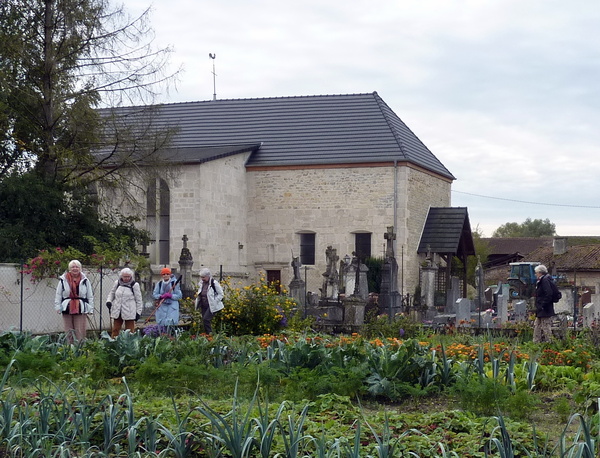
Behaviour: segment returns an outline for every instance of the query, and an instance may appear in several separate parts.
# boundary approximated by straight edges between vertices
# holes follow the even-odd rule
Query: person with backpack
[[[125,329],[135,333],[135,323],[140,317],[143,307],[142,295],[139,283],[134,280],[134,273],[130,268],[125,268],[120,271],[119,276],[108,296],[106,304],[111,318],[113,322],[111,334],[112,338],[116,338],[120,332],[124,323]]]
[[[210,334],[213,332],[212,327],[212,319],[214,314],[224,308],[224,306],[222,301],[224,296],[222,287],[220,286],[219,282],[212,278],[210,270],[204,267],[200,272],[201,283],[197,293],[196,304],[196,309],[201,311],[203,322],[204,330],[206,334]]]
[[[552,319],[555,315],[554,306],[556,295],[554,281],[548,273],[546,266],[542,265],[537,265],[534,270],[537,278],[536,287],[535,305],[536,309],[536,318],[534,324],[533,340],[535,343],[548,342],[552,340],[552,332],[551,327]]]
[[[87,328],[87,315],[93,313],[94,307],[93,301],[94,299],[92,286],[89,280],[83,272],[81,263],[77,260],[71,260],[68,264],[68,271],[59,277],[59,281],[56,289],[54,309],[62,315],[67,342],[72,343],[76,340],[81,341],[86,338]]]
[[[177,326],[179,323],[179,301],[183,297],[181,289],[179,285],[180,281],[173,274],[169,267],[163,267],[160,272],[162,280],[156,283],[153,292],[153,297],[156,302],[155,316],[157,325],[164,327]]]

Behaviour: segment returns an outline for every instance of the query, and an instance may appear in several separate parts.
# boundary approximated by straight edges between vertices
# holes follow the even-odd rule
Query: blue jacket
[[[169,299],[165,299],[157,310],[155,315],[157,324],[163,326],[178,325],[179,321],[179,301],[182,297],[182,292],[178,283],[171,293],[172,293],[172,297]],[[168,282],[160,281],[156,283],[153,293],[153,298],[158,300],[162,294],[170,291],[172,287],[176,282],[176,278],[173,274]]]

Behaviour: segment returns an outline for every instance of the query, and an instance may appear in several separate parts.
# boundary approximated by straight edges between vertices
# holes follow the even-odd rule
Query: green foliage
[[[364,260],[364,262],[368,269],[367,275],[368,289],[369,292],[379,293],[381,284],[381,274],[382,270],[385,260],[382,258],[369,257]],[[347,292],[347,294],[351,294],[353,292]]]
[[[502,412],[506,404],[506,400],[510,394],[509,388],[493,378],[481,377],[473,377],[469,378],[461,378],[454,387],[453,391],[458,397],[460,404],[463,409],[479,415],[491,416]]]
[[[57,260],[62,268],[66,268],[65,258],[78,259],[97,265],[115,265],[118,260],[130,259],[141,263],[142,257],[137,255],[137,246],[147,242],[147,232],[135,228],[133,219],[124,217],[115,212],[110,220],[100,217],[95,204],[89,197],[87,193],[71,192],[67,186],[56,183],[47,182],[34,173],[29,173],[22,175],[15,175],[0,181],[0,260],[4,262],[18,262],[30,258],[26,270],[32,269],[35,274],[45,275],[47,271],[53,271]],[[32,260],[38,258],[35,264],[31,265]]]
[[[118,456],[174,456],[217,456],[221,447],[245,444],[261,456],[288,455],[328,456],[324,451],[345,451],[355,456],[410,456],[481,456],[501,450],[520,456],[575,456],[586,448],[597,454],[597,408],[600,378],[594,367],[566,366],[569,350],[587,352],[589,347],[581,342],[564,343],[534,372],[534,357],[525,357],[507,341],[445,336],[441,346],[422,341],[321,335],[244,337],[196,336],[185,333],[154,338],[128,333],[116,338],[87,339],[78,347],[50,337],[0,333],[0,355],[5,366],[0,403],[0,440],[4,444],[19,444],[19,456],[31,456],[30,451],[43,449],[46,456],[94,456],[99,453]],[[546,413],[557,412],[568,419],[568,428],[555,430],[551,438],[557,455],[540,451],[528,422],[538,417],[540,395],[544,395]],[[584,407],[591,416],[569,416],[569,403],[554,402],[551,393],[556,387],[575,395],[572,408]],[[282,403],[278,407],[259,402],[259,397]],[[237,454],[241,449],[227,447],[219,453]],[[466,348],[468,339],[478,341],[479,346]],[[354,399],[367,406],[361,413]],[[435,404],[437,412],[423,413]],[[488,421],[487,415],[495,415],[494,422]],[[463,411],[454,408],[457,399]],[[406,397],[410,402],[396,404]],[[202,393],[202,401],[193,393]]]
[[[224,309],[215,315],[213,322],[213,328],[223,330],[227,335],[253,335],[272,334],[286,327],[288,318],[297,306],[296,302],[287,296],[280,294],[277,285],[267,283],[264,277],[261,277],[258,283],[247,286],[233,286],[229,280],[222,281],[224,292]]]
[[[296,310],[292,310],[288,319],[287,322],[286,330],[290,332],[302,333],[311,331],[315,323],[316,319],[314,316],[310,315],[303,317],[303,312],[299,306]]]
[[[96,183],[126,191],[131,183],[132,165],[141,162],[146,166],[157,163],[156,151],[165,145],[171,133],[140,125],[135,130],[142,133],[135,134],[106,111],[102,114],[96,109],[101,103],[107,107],[122,105],[123,98],[143,101],[144,94],[151,95],[156,84],[170,78],[160,71],[165,68],[168,49],[153,49],[146,11],[139,18],[131,18],[119,7],[114,8],[105,0],[60,0],[32,1],[12,0],[0,2],[0,262],[17,262],[34,257],[39,250],[72,247],[88,255],[93,253],[92,244],[83,237],[89,235],[104,243],[112,243],[110,233],[118,240],[127,235],[133,248],[144,236],[129,219],[115,214],[117,208],[108,209],[115,219],[99,218]],[[99,161],[98,150],[108,151]]]
[[[135,254],[135,249],[129,245],[130,241],[129,236],[123,236],[119,241],[113,234],[109,234],[109,238],[113,242],[109,244],[100,243],[93,236],[84,236],[84,239],[94,244],[95,251],[90,255],[84,253],[73,247],[48,249],[40,250],[37,256],[28,260],[23,266],[23,272],[31,275],[31,281],[36,282],[49,278],[56,278],[68,269],[68,264],[71,260],[76,259],[86,266],[102,267],[114,270],[125,264],[136,270],[148,267],[148,262],[145,257]]]
[[[168,49],[153,49],[146,13],[131,19],[122,9],[102,0],[48,0],[43,2],[9,1],[0,3],[0,123],[5,141],[0,142],[0,180],[9,173],[31,166],[50,182],[94,181],[114,177],[122,163],[147,158],[142,143],[127,145],[127,135],[109,115],[102,116],[95,108],[103,102],[105,106],[121,105],[125,97],[130,103],[153,93],[152,87],[168,78],[161,72],[165,68]],[[99,163],[92,155],[92,148],[111,148],[110,162]],[[111,139],[102,123],[107,124],[120,140],[109,147]],[[150,129],[139,128],[147,136]]]
[[[468,377],[460,377],[451,390],[457,397],[462,408],[481,416],[502,415],[507,415],[514,419],[529,420],[539,404],[539,398],[528,390],[513,390],[499,372],[495,377],[491,373],[486,374]]]
[[[377,337],[390,338],[413,338],[417,337],[421,334],[422,330],[421,324],[416,322],[410,315],[398,314],[394,316],[392,322],[387,315],[376,315],[365,318],[366,323],[363,328],[362,333],[366,338],[373,338]]]
[[[296,367],[284,383],[284,398],[293,401],[300,401],[304,399],[311,400],[316,400],[320,395],[332,394],[354,398],[362,394],[364,390],[364,380],[367,373],[366,367],[360,366],[347,368],[333,367],[326,371],[315,368]]]
[[[551,223],[549,219],[535,219],[527,218],[523,223],[509,222],[499,227],[493,232],[492,237],[533,237],[554,236],[556,233],[556,227],[554,223]]]

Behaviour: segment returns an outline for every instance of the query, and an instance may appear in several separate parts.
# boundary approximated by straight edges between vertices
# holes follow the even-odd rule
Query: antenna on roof
[[[209,58],[211,58],[213,62],[213,72],[212,70],[213,78],[213,100],[216,100],[216,79],[215,66],[215,62],[216,54],[209,53]]]

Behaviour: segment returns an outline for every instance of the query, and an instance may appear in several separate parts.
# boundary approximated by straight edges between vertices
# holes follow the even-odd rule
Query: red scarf
[[[81,275],[76,279],[72,276],[70,272],[67,272],[66,279],[69,285],[70,291],[69,298],[70,296],[69,309],[69,314],[80,314],[80,304],[78,292],[79,286],[81,279]]]

